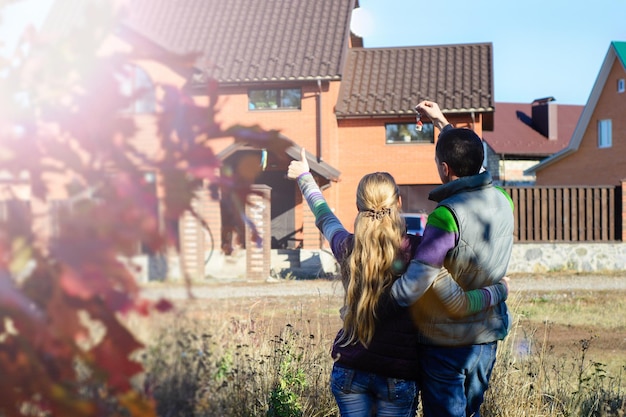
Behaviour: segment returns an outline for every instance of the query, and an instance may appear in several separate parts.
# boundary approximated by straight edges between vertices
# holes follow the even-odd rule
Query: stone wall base
[[[586,243],[521,243],[515,244],[507,273],[575,272],[607,272],[626,271],[626,243]],[[279,279],[296,279],[327,278],[338,274],[339,266],[329,251],[323,250],[271,250],[270,276],[266,280]],[[206,265],[204,277],[191,277],[192,281],[231,280],[246,280],[245,251],[241,251],[234,256],[214,255]],[[163,260],[152,262],[145,257],[139,256],[134,259],[134,264],[139,267],[136,272],[139,282],[161,281],[165,279],[174,281],[183,280],[178,262],[170,256],[170,266],[163,265]]]

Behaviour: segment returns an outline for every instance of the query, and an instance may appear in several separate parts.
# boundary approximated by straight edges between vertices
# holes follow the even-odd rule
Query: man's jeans
[[[421,369],[421,378],[420,383],[422,404],[424,412],[424,417],[480,417],[480,407],[484,399],[484,394],[488,387],[489,380],[496,358],[497,341],[493,343],[459,347],[421,346],[419,358]]]
[[[417,401],[417,382],[384,377],[374,373],[345,368],[335,364],[331,374],[331,389],[338,405],[342,417],[369,417],[373,416],[384,417],[412,417],[416,415]]]

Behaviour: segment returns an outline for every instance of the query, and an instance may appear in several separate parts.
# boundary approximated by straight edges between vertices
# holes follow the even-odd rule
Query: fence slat
[[[523,188],[519,188],[517,195],[518,201],[514,202],[515,206],[519,209],[518,219],[519,223],[518,229],[519,233],[519,240],[524,242],[529,240],[528,234],[527,217],[527,198],[526,193],[527,189]]]
[[[576,188],[576,201],[575,199],[576,206],[576,219],[575,228],[576,230],[575,241],[584,241],[584,226],[585,214],[584,193],[584,189]]]
[[[617,240],[621,239],[622,235],[622,231],[625,225],[622,222],[621,209],[620,205],[620,211],[617,211],[617,204],[622,201],[624,191],[621,187],[617,187],[613,190],[609,190],[609,214],[608,218],[609,226],[609,240]],[[617,190],[621,191],[619,197],[617,197]],[[619,217],[617,213],[620,213]],[[617,223],[619,220],[619,224]]]
[[[585,212],[585,217],[583,225],[584,236],[583,241],[593,240],[593,189],[587,188],[584,190]]]
[[[564,190],[559,188],[555,190],[555,212],[554,214],[556,227],[554,240],[564,240],[563,233],[563,224],[565,216],[563,210],[563,198]]]
[[[600,211],[602,215],[601,222],[599,226],[600,230],[600,239],[603,241],[609,241],[608,214],[608,207],[607,207],[609,203],[608,198],[608,193],[607,189],[601,189],[600,197],[600,202],[601,206]]]
[[[539,188],[533,188],[532,191],[533,198],[532,215],[532,223],[533,227],[531,231],[533,240],[542,240],[541,233],[542,226],[541,219],[541,192]]]

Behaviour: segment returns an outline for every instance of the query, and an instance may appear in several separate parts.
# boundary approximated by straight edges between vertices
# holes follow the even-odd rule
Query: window
[[[618,93],[624,93],[626,89],[626,83],[625,79],[619,79],[617,85],[617,89]]]
[[[402,124],[386,124],[386,143],[434,143],[434,127],[432,123],[424,123],[421,131],[416,130],[416,123],[404,123]]]
[[[124,67],[124,72],[118,75],[121,94],[126,97],[135,97],[134,101],[125,111],[128,113],[140,114],[141,113],[153,113],[156,109],[156,102],[154,85],[148,74],[140,67],[133,65],[128,65]]]
[[[276,89],[254,90],[250,90],[248,94],[249,102],[249,110],[285,109],[301,109],[301,102],[302,94],[300,89],[296,88],[297,89]]]
[[[612,122],[609,118],[605,120],[600,120],[598,123],[598,148],[610,148],[612,145]]]

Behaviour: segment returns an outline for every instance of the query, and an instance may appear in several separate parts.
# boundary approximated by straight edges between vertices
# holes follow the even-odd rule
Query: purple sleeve
[[[439,228],[427,225],[420,245],[415,255],[414,259],[422,263],[435,267],[442,267],[445,259],[448,252],[455,247],[456,241],[456,234],[453,232],[448,232]]]

